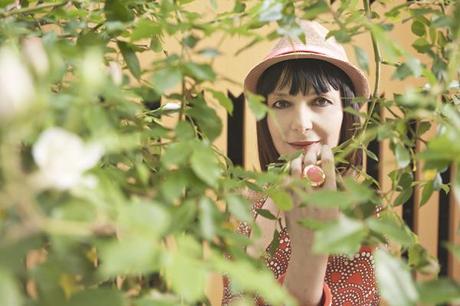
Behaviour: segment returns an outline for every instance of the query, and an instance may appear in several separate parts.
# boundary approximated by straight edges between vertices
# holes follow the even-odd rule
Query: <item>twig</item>
[[[48,8],[53,8],[62,6],[72,2],[73,1],[61,1],[63,2],[51,3],[47,3],[39,5],[33,7],[23,8],[18,9],[5,12],[0,12],[0,17],[2,17],[3,18],[21,14],[29,13],[37,11]]]

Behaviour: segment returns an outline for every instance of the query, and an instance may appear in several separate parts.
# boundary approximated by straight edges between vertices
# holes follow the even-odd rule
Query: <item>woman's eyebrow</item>
[[[274,92],[273,95],[279,97],[288,97],[291,95],[284,93],[280,92],[278,93]]]

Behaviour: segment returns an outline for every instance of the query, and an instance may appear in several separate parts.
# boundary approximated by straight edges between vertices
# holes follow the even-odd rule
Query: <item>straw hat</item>
[[[266,69],[275,64],[282,61],[294,59],[316,59],[326,61],[336,66],[345,72],[352,81],[355,91],[357,97],[369,98],[369,87],[367,78],[363,72],[357,67],[349,62],[344,48],[332,37],[325,39],[328,30],[317,22],[311,21],[300,21],[300,25],[305,34],[307,45],[303,44],[299,39],[286,36],[280,40],[267,56],[261,62],[251,69],[245,79],[244,84],[245,90],[255,93],[258,79]]]

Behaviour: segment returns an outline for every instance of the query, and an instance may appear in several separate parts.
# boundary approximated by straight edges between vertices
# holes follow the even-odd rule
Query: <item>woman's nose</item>
[[[291,127],[292,129],[297,131],[299,132],[303,132],[307,130],[312,129],[312,122],[311,113],[304,107],[299,107],[296,111],[293,118],[292,117]]]

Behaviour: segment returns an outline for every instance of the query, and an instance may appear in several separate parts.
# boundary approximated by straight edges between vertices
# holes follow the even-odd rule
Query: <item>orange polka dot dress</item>
[[[351,258],[344,256],[329,256],[325,278],[321,305],[328,306],[378,306],[380,301],[375,278],[373,251],[371,247],[364,246]],[[265,258],[266,265],[273,273],[278,282],[282,284],[287,270],[291,254],[290,239],[286,227],[282,227],[279,237],[279,243],[277,248],[273,254]],[[224,291],[222,305],[228,305],[234,296],[231,290],[230,281],[224,276]],[[251,228],[246,224],[242,222],[239,227],[239,232],[245,235],[249,236]],[[254,202],[253,209],[253,213],[256,217],[256,209],[262,208],[265,198]],[[257,299],[257,305],[265,305],[262,299]]]

